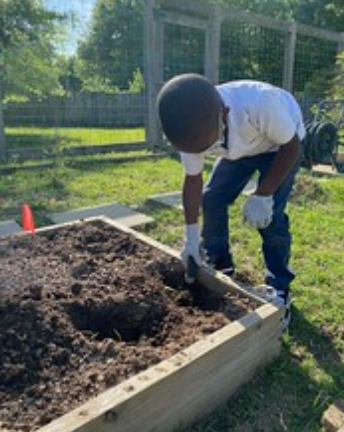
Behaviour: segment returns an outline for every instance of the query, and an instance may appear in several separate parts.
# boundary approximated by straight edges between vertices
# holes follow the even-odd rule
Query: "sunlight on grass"
[[[263,432],[321,432],[321,415],[328,404],[336,398],[344,398],[344,327],[343,323],[344,295],[343,283],[344,279],[344,179],[317,178],[304,174],[298,180],[289,208],[293,238],[291,265],[297,276],[292,286],[293,302],[290,333],[284,336],[281,355],[274,363],[261,371],[226,404],[183,432],[237,432],[250,431],[252,424],[258,425]],[[179,250],[182,246],[184,220],[181,210],[149,204],[149,197],[158,193],[180,191],[182,182],[182,169],[178,160],[166,158],[117,164],[112,162],[98,164],[90,158],[87,164],[79,168],[66,167],[63,163],[51,169],[20,171],[2,175],[0,182],[0,220],[14,219],[19,222],[22,202],[28,202],[31,206],[39,226],[50,224],[49,215],[54,212],[113,202],[127,204],[153,217],[156,224],[138,229],[148,235]],[[239,272],[246,272],[254,283],[262,282],[264,275],[260,237],[258,233],[242,223],[242,206],[246,198],[242,195],[230,210],[231,220],[230,227],[233,253]],[[84,142],[88,141],[86,133],[79,139]]]
[[[12,127],[5,130],[8,141],[9,148],[13,149],[18,148],[39,147],[39,148],[55,146],[66,146],[70,147],[77,146],[85,146],[99,144],[111,144],[120,143],[139,142],[145,140],[145,128],[68,128],[20,127],[16,128]]]

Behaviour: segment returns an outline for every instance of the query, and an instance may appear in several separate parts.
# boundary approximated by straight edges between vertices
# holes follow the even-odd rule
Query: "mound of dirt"
[[[108,388],[169,357],[255,308],[249,299],[237,297],[217,297],[198,284],[191,291],[185,286],[183,268],[178,260],[133,236],[100,221],[75,224],[42,232],[33,237],[29,235],[6,240],[0,244],[0,428],[15,431],[34,431]]]

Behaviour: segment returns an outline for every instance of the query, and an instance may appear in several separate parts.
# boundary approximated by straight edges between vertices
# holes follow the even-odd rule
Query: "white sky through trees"
[[[64,45],[64,50],[66,54],[73,54],[76,48],[78,39],[86,30],[96,0],[43,0],[43,3],[47,9],[55,11],[67,15],[68,38]]]

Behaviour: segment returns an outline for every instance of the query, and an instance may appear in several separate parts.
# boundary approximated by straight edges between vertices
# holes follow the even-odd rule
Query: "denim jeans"
[[[210,259],[214,262],[222,257],[228,256],[230,249],[229,239],[230,235],[228,209],[242,191],[255,172],[259,172],[258,183],[263,179],[275,157],[275,153],[266,153],[244,158],[233,161],[223,158],[217,160],[203,193],[203,227],[202,234],[204,245]],[[287,203],[294,181],[295,176],[300,166],[301,160],[296,163],[274,195],[274,201],[273,220],[267,228],[258,230],[262,240],[262,250],[267,272],[265,282],[281,291],[288,291],[291,282],[295,276],[289,265],[291,242],[291,234],[289,228],[289,220],[285,211]]]

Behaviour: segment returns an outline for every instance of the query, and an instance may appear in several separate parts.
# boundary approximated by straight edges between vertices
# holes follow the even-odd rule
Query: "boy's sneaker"
[[[228,255],[220,258],[216,260],[212,263],[212,265],[216,270],[229,277],[233,276],[235,269],[233,261],[231,254]]]
[[[291,319],[291,299],[290,292],[282,291],[278,291],[277,289],[277,301],[278,301],[280,305],[284,306],[285,310],[285,312],[283,320],[283,331],[285,331],[288,329]]]
[[[278,290],[271,286],[264,284],[254,287],[258,294],[262,297],[267,301],[273,302],[279,306],[283,306],[285,310],[285,314],[283,320],[283,331],[286,331],[290,323],[291,319],[291,299],[289,291]]]

